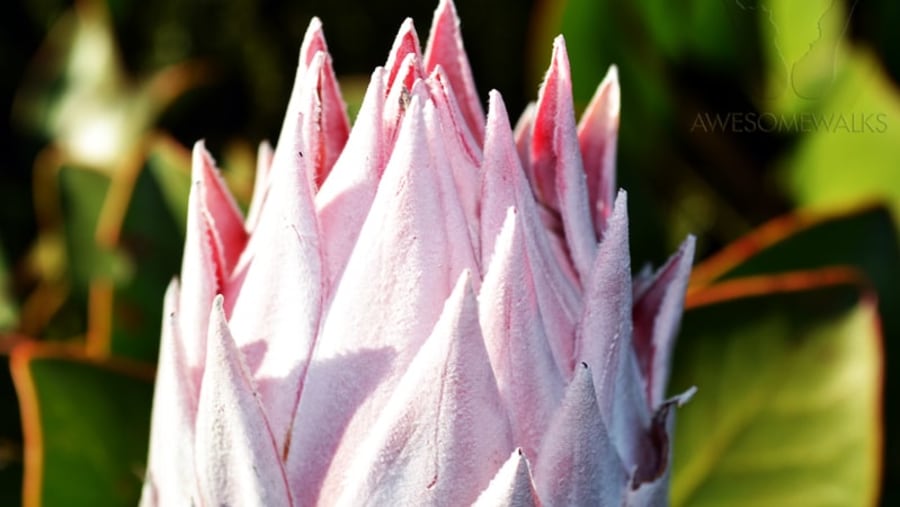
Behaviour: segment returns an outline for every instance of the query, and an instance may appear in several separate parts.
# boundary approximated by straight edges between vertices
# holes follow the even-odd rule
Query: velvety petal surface
[[[473,507],[540,507],[541,503],[535,490],[529,464],[521,449],[517,449],[503,465],[492,480],[488,488],[484,490],[473,505]]]
[[[252,232],[256,225],[261,207],[268,189],[268,181],[269,173],[274,154],[274,150],[268,141],[264,141],[260,143],[257,154],[257,160],[253,191],[245,223],[245,227],[248,232]]]
[[[582,161],[575,120],[569,63],[564,41],[561,36],[555,39],[551,64],[540,91],[535,116],[531,142],[531,163],[533,167],[535,193],[540,201],[552,212],[559,215],[568,252],[581,280],[586,280],[590,273],[597,247],[589,208],[586,178]]]
[[[346,143],[350,128],[344,105],[324,39],[321,22],[313,17],[307,30],[301,49],[293,88],[275,152],[275,158],[290,157],[289,151],[296,145],[296,140],[300,139],[300,150],[309,160],[306,168],[311,188],[316,189],[322,184]]]
[[[481,179],[479,169],[482,163],[482,151],[475,142],[459,111],[459,106],[442,68],[437,66],[426,81],[439,121],[439,128],[429,130],[433,145],[440,144],[445,145],[445,155],[449,163],[460,201],[464,212],[472,243],[477,247],[479,241],[478,202]],[[442,142],[438,143],[438,136]]]
[[[280,457],[248,371],[229,331],[224,312],[222,296],[215,299],[210,320],[207,362],[200,394],[196,426],[195,460],[201,505],[235,505],[279,507],[292,505]]]
[[[406,18],[402,24],[394,41],[385,65],[387,81],[386,85],[388,89],[392,88],[398,77],[407,88],[411,88],[410,76],[424,77],[425,73],[422,64],[421,48],[418,36],[411,18]],[[403,70],[404,62],[410,54],[413,58],[409,61],[413,63],[413,73]]]
[[[660,270],[639,287],[635,285],[635,297],[633,310],[634,344],[650,407],[654,409],[661,404],[666,394],[665,389],[668,384],[671,358],[684,304],[684,300],[694,255],[695,238],[690,235]]]
[[[504,105],[498,92],[491,92],[482,175],[481,218],[481,252],[483,265],[488,266],[509,207],[515,207],[520,219],[531,265],[537,299],[553,353],[561,371],[570,373],[573,367],[575,326],[581,311],[581,301],[575,281],[566,274],[564,267],[558,263],[550,245],[550,239],[539,218],[538,208],[517,158]]]
[[[584,112],[578,125],[578,139],[582,155],[591,212],[597,237],[601,239],[608,217],[611,212],[616,189],[615,185],[616,179],[615,167],[621,96],[617,66],[611,66]]]
[[[205,361],[209,309],[216,294],[221,292],[247,241],[247,236],[239,210],[202,142],[197,142],[194,147],[192,155],[192,185],[189,197],[186,236],[181,273],[181,294],[178,311],[179,329],[187,363],[191,367],[202,367]],[[196,383],[199,389],[199,377]]]
[[[368,437],[356,453],[356,459],[346,475],[348,481],[337,505],[469,505],[487,485],[512,448],[512,441],[479,326],[477,305],[469,272],[464,272],[448,300],[434,330],[413,360],[375,425],[367,431]]]
[[[534,280],[521,225],[514,209],[510,209],[496,245],[496,249],[479,295],[480,316],[488,352],[504,404],[509,415],[514,441],[530,459],[534,459],[552,417],[558,407],[565,388],[564,374],[557,366],[547,338],[538,302]]]
[[[324,261],[326,265],[327,287],[332,287],[341,276],[375,196],[379,181],[387,161],[387,154],[383,120],[385,100],[384,69],[380,67],[373,72],[362,104],[345,148],[315,198],[315,205],[320,227]]]
[[[449,0],[441,0],[434,16],[424,58],[425,71],[431,72],[438,66],[443,67],[451,87],[458,98],[467,127],[479,142],[483,139],[485,117],[474,81],[468,58],[464,48],[460,28],[460,22],[453,2]]]
[[[305,168],[308,159],[297,154],[293,160],[277,159],[271,170],[271,185],[259,219],[228,292],[231,331],[247,360],[279,448],[285,445],[319,327],[324,295],[322,265],[318,229]]]
[[[632,307],[632,292],[628,236],[627,199],[625,192],[620,190],[586,290],[584,311],[577,343],[580,360],[592,366],[601,416],[626,467],[631,470],[639,465],[646,432],[650,425],[650,415],[631,339],[632,333],[631,315]]]
[[[187,365],[179,335],[176,313],[179,303],[179,283],[173,280],[168,286],[164,300],[164,314],[162,326],[162,334],[152,410],[150,444],[147,473],[140,503],[142,507],[173,505],[187,505],[196,494],[196,477],[193,465],[194,447],[194,428],[197,405],[197,390]]]
[[[409,362],[430,333],[457,278],[466,269],[477,272],[466,224],[447,163],[429,143],[427,129],[436,122],[434,108],[414,92],[392,156],[340,282],[335,289],[313,360],[326,363],[359,351],[388,352],[392,360],[352,369],[311,369],[301,398],[288,457],[288,469],[295,491],[316,491],[329,466],[341,471],[389,397]]]
[[[535,481],[539,495],[545,505],[560,506],[588,505],[605,506],[621,505],[628,483],[626,472],[601,416],[593,381],[594,376],[587,364],[582,364],[576,367],[575,375],[566,392],[562,405],[547,434],[535,467]]]

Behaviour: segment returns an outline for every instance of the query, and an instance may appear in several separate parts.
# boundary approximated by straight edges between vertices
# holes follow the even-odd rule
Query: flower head
[[[562,37],[555,40],[551,65],[536,102],[512,130],[500,93],[491,92],[485,117],[462,43],[454,5],[441,0],[424,53],[410,19],[403,23],[385,66],[375,69],[355,125],[350,128],[319,20],[312,20],[301,48],[296,82],[276,149],[261,145],[255,193],[244,220],[201,143],[195,146],[186,243],[180,283],[172,282],[167,296],[143,505],[532,505],[644,505],[665,503],[673,400],[664,400],[672,342],[678,325],[694,247],[690,237],[660,271],[631,278],[625,192],[614,193],[614,165],[620,89],[613,67],[578,124],[575,120],[568,61]]]

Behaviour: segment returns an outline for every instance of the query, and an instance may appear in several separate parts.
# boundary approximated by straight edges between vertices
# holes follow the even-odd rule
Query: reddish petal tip
[[[310,22],[304,36],[299,56],[300,60],[299,64],[301,68],[308,67],[317,53],[321,51],[328,53],[327,44],[324,37],[321,20],[317,17],[313,17]]]

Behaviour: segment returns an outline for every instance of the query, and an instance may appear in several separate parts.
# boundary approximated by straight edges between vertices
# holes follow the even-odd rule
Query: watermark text
[[[795,113],[749,112],[702,113],[696,115],[690,128],[690,133],[720,133],[737,134],[762,133],[782,133],[786,134],[805,133],[862,134],[885,133],[888,129],[888,115],[884,113]]]

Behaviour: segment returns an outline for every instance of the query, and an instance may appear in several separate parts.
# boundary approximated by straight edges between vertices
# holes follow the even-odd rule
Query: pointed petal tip
[[[192,151],[192,180],[197,181],[198,177],[203,173],[198,171],[205,164],[214,165],[214,160],[211,154],[207,148],[205,139],[200,139],[194,143]]]
[[[214,298],[212,304],[211,316],[221,317],[223,321],[225,320],[224,305],[224,296],[221,294],[217,294]]]
[[[682,248],[684,252],[692,254],[692,258],[695,250],[696,244],[696,236],[693,234],[688,234],[685,239],[682,245]]]
[[[559,51],[566,52],[566,45],[565,38],[563,34],[558,34],[553,41],[553,46],[554,52]]]
[[[679,394],[672,397],[664,402],[664,404],[673,404],[677,407],[681,407],[688,403],[696,394],[698,390],[697,386],[692,386],[680,394]]]
[[[451,12],[455,13],[456,11],[455,4],[453,0],[440,0],[438,6],[436,10],[439,12],[443,12],[449,9]]]
[[[608,111],[611,116],[619,116],[621,107],[621,91],[618,68],[615,64],[611,64],[605,76],[598,87],[602,94],[604,89],[608,95],[607,102]]]
[[[619,80],[619,72],[617,64],[611,64],[608,69],[607,73],[603,81],[607,81],[618,84]]]
[[[492,89],[488,95],[488,112],[485,131],[487,137],[487,133],[499,129],[512,133],[507,110],[502,95],[499,91]],[[486,139],[485,145],[488,144]],[[494,131],[494,135],[498,134]]]
[[[314,16],[310,20],[302,41],[298,59],[298,64],[301,69],[308,68],[317,52],[323,51],[327,53],[328,49],[324,34],[322,22],[318,17]]]
[[[551,61],[540,89],[538,104],[542,103],[541,98],[551,79],[561,79],[567,82],[570,78],[570,69],[569,60],[564,37],[560,34],[554,39],[552,49]]]

